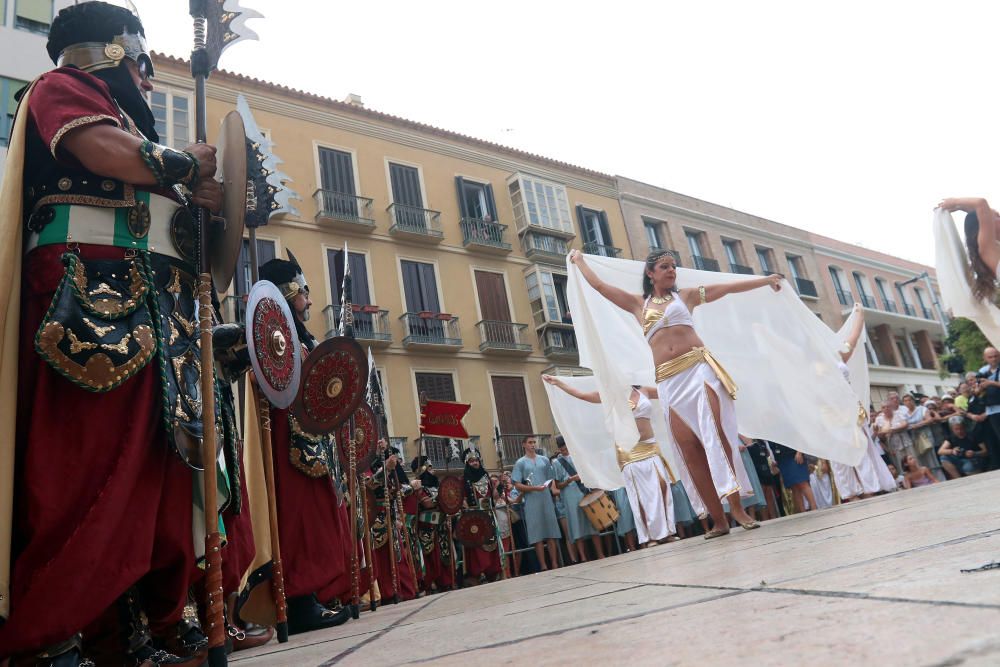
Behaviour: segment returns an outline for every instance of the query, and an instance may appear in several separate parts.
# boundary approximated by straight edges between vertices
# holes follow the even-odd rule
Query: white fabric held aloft
[[[735,401],[741,434],[783,443],[806,453],[855,466],[865,454],[857,426],[857,395],[837,369],[836,335],[803,304],[786,281],[780,293],[764,287],[699,306],[694,313],[695,326],[701,338],[741,388]],[[568,296],[580,352],[580,364],[594,370],[608,428],[619,443],[636,443],[638,434],[626,400],[629,385],[654,386],[653,356],[636,318],[607,301],[589,285],[574,265],[568,262]],[[636,294],[641,286],[643,262],[587,255],[586,262],[606,282]],[[693,287],[753,279],[749,277],[680,268],[677,273],[679,287]]]
[[[934,211],[935,263],[937,281],[944,306],[956,317],[964,317],[974,321],[992,345],[1000,347],[1000,310],[992,302],[976,300],[972,292],[972,282],[968,257],[963,241],[949,212],[939,208]]]

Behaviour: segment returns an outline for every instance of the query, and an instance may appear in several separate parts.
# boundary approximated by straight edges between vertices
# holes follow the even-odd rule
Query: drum
[[[619,512],[610,497],[602,490],[595,490],[588,494],[580,501],[579,506],[597,532],[603,532],[612,526],[619,519]]]
[[[468,510],[461,513],[455,528],[455,539],[464,546],[472,548],[480,548],[494,542],[496,538],[496,529],[492,519],[490,513],[482,510]]]

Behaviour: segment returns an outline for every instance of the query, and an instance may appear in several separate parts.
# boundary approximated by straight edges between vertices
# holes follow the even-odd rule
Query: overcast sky
[[[998,178],[993,163],[997,152],[995,72],[1000,3],[950,1],[730,2],[507,0],[503,3],[436,1],[241,0],[267,17],[250,22],[261,41],[237,44],[224,54],[220,67],[338,99],[357,92],[368,107],[613,174],[619,174],[809,230],[924,263],[933,263],[931,210],[942,196],[993,195]],[[136,0],[152,49],[185,58],[190,52],[191,32],[186,0]]]

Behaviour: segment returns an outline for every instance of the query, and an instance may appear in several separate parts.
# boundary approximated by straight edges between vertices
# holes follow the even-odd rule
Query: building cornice
[[[590,178],[572,173],[572,167],[568,164],[565,170],[546,166],[544,157],[535,162],[529,158],[519,159],[475,146],[478,142],[468,138],[469,143],[463,145],[461,134],[450,140],[433,136],[420,130],[394,126],[387,120],[371,120],[358,116],[313,108],[310,104],[321,104],[325,101],[320,97],[307,104],[298,104],[279,99],[284,94],[280,88],[273,86],[273,94],[269,95],[246,89],[239,89],[210,79],[207,89],[208,96],[219,101],[235,105],[238,94],[244,94],[251,108],[403,145],[509,172],[526,171],[563,184],[574,189],[617,200],[618,194],[612,178]],[[156,82],[191,90],[191,78],[168,71],[158,72]],[[265,83],[257,82],[257,86],[270,86]]]

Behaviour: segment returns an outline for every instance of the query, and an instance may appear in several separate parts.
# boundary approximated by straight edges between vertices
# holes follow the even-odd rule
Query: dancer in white
[[[658,251],[650,254],[646,261],[643,280],[643,295],[631,294],[600,279],[588,265],[579,251],[574,250],[569,257],[592,287],[612,303],[636,317],[652,350],[656,372],[657,390],[663,405],[668,426],[691,473],[695,485],[713,519],[714,527],[705,535],[706,539],[728,534],[729,528],[721,502],[722,497],[729,500],[732,516],[746,531],[760,526],[746,513],[740,502],[740,493],[751,495],[752,489],[741,458],[734,451],[739,442],[734,403],[736,385],[706,347],[694,329],[691,311],[700,304],[716,300],[730,294],[767,286],[779,291],[781,276],[773,275],[757,279],[679,290],[676,285],[676,262],[670,251]]]
[[[872,434],[867,412],[859,402],[858,422],[867,442],[867,448],[864,457],[857,466],[851,466],[831,461],[831,469],[836,486],[842,502],[869,497],[880,491],[887,492],[895,490],[897,484],[881,457],[880,448]],[[850,383],[850,373],[847,363],[855,351],[864,329],[864,319],[860,304],[856,303],[854,307],[855,313],[855,321],[846,341],[839,353],[841,358],[837,365],[846,379]]]
[[[626,482],[625,488],[629,504],[635,517],[638,542],[656,544],[662,541],[674,541],[676,530],[671,486],[676,480],[656,441],[651,423],[652,405],[650,398],[657,398],[656,389],[649,387],[633,387],[628,400],[641,438],[629,453],[616,445],[618,461]],[[598,391],[584,392],[569,386],[556,377],[543,374],[543,380],[576,398],[592,403],[601,403]]]

